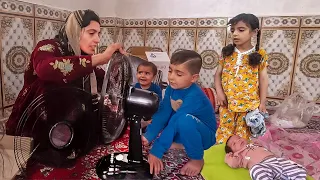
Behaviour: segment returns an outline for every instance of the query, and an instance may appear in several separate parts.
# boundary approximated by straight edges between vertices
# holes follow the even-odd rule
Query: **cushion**
[[[250,180],[249,170],[244,168],[234,169],[230,168],[224,161],[225,153],[224,147],[225,149],[225,144],[221,144],[219,145],[215,145],[213,146],[209,149],[204,152],[204,159],[205,163],[203,169],[201,173],[203,177],[207,180]],[[313,178],[309,177],[308,176],[307,180],[313,180]]]
[[[217,103],[217,99],[216,99],[217,97],[216,92],[214,88],[202,88],[203,92],[206,94],[213,106],[216,113],[217,113],[219,109],[218,108]]]

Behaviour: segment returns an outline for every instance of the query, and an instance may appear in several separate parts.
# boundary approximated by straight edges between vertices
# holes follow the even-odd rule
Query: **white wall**
[[[176,18],[209,17],[232,17],[243,12],[249,12],[257,15],[258,16],[273,16],[278,15],[282,16],[299,15],[320,15],[320,0],[118,0],[116,8],[116,13],[118,17],[135,19],[144,18]]]
[[[23,0],[23,1],[47,6],[55,8],[70,10],[71,11],[81,9],[91,9],[95,11],[102,17],[115,17],[116,15],[115,11],[116,9],[117,0]]]
[[[122,18],[134,19],[145,18],[183,18],[214,17],[232,17],[239,13],[246,12],[254,13],[258,16],[281,16],[312,15],[320,15],[320,4],[319,0],[22,0],[24,1],[68,10],[85,9],[91,9],[97,12],[102,17],[112,17],[116,16]]]

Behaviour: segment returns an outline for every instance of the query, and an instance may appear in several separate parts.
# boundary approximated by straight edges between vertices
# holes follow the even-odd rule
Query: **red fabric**
[[[216,97],[217,97],[216,94],[215,89],[213,88],[202,88],[203,92],[206,94],[213,106],[215,110],[215,112],[218,112],[218,109]]]

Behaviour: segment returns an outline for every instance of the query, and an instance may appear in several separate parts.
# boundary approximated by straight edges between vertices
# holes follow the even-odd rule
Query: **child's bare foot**
[[[184,146],[181,144],[173,142],[170,148],[171,149],[184,149]]]
[[[183,167],[180,172],[183,175],[191,176],[195,176],[199,174],[204,164],[204,160],[189,160]]]

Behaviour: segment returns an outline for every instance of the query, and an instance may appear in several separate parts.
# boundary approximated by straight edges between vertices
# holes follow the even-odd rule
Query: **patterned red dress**
[[[101,87],[104,75],[104,70],[98,67],[93,67],[91,61],[91,55],[72,56],[68,56],[68,53],[64,51],[60,42],[55,39],[49,39],[47,40],[39,41],[31,55],[30,62],[24,74],[24,85],[17,98],[13,107],[12,112],[6,124],[6,133],[9,135],[15,135],[16,128],[21,116],[29,104],[37,97],[42,94],[47,90],[61,86],[72,85],[81,88],[90,90],[90,88],[86,87],[88,83],[85,83],[85,79],[88,79],[89,74],[94,71],[97,77],[98,87]]]

